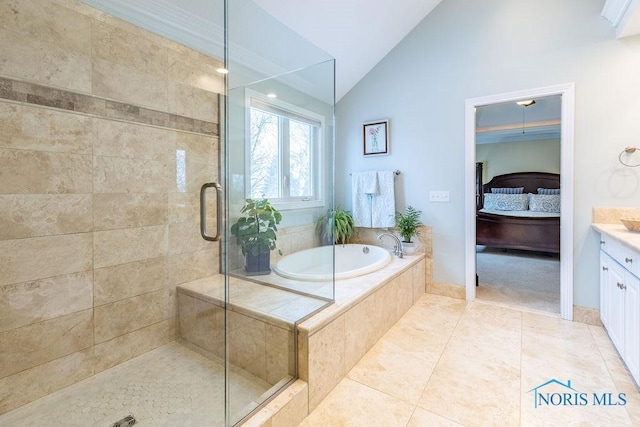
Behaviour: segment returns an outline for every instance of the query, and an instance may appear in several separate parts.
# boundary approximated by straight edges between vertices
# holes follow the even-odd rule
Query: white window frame
[[[270,98],[261,93],[248,89],[245,93],[246,118],[245,125],[245,197],[249,197],[248,193],[251,186],[251,161],[249,153],[251,141],[251,117],[252,99],[285,112],[290,112],[294,116],[299,116],[320,123],[317,141],[312,148],[312,191],[315,197],[306,200],[299,198],[287,198],[269,199],[278,210],[289,210],[321,207],[325,205],[324,198],[325,159],[324,152],[325,140],[325,117],[275,98]]]

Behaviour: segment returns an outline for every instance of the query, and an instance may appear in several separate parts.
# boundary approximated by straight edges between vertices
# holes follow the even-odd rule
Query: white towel
[[[376,228],[390,228],[395,226],[395,198],[394,181],[395,173],[392,171],[377,171],[377,178],[379,193],[372,198],[372,214],[371,227]]]
[[[374,171],[366,171],[359,173],[364,181],[362,188],[362,191],[366,194],[376,195],[379,194],[378,172]]]
[[[372,200],[379,191],[377,175],[376,171],[366,171],[364,172],[356,172],[352,173],[352,204],[354,223],[356,227],[361,227],[372,228]]]

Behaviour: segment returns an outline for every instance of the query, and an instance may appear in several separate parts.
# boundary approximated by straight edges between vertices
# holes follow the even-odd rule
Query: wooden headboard
[[[483,200],[483,193],[491,193],[491,188],[514,187],[524,187],[524,193],[532,193],[536,194],[538,188],[560,188],[560,174],[542,172],[519,172],[501,175],[497,175],[488,182],[483,185],[481,200]],[[484,206],[481,202],[479,206]]]

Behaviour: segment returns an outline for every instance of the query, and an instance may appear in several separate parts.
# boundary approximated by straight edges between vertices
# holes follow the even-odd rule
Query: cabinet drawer
[[[600,246],[602,251],[606,253],[610,256],[616,261],[624,266],[624,257],[621,261],[622,253],[622,246],[620,242],[614,239],[607,235],[602,234],[600,240]]]
[[[606,253],[617,262],[633,274],[640,277],[640,254],[624,245],[620,242],[606,235],[601,235],[600,244],[602,251]]]
[[[624,245],[617,242],[616,255],[614,257],[623,267],[636,276],[640,276],[640,254]]]

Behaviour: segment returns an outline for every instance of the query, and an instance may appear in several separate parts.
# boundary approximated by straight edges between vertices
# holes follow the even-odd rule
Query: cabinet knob
[[[604,266],[602,266],[602,270],[604,271],[608,271],[608,268]]]
[[[634,261],[632,260],[634,259],[625,257],[625,262],[627,263],[631,263]]]
[[[623,284],[618,282],[616,283],[618,284],[616,284],[619,289],[622,289]]]
[[[621,288],[622,290],[626,290],[627,286],[623,284],[622,283]]]
[[[600,239],[600,244],[603,245],[605,244],[605,241],[601,240]]]

